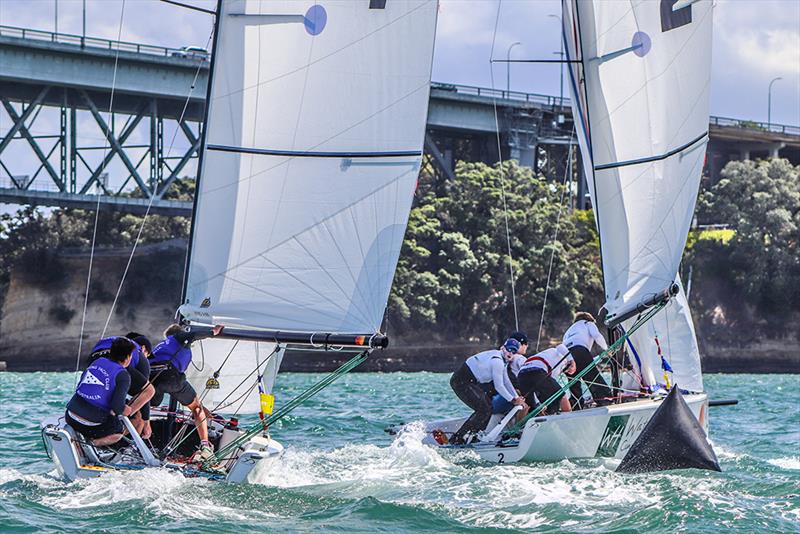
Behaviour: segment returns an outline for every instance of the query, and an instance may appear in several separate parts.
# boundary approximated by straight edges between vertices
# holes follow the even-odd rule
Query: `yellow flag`
[[[261,412],[265,414],[272,414],[274,406],[274,396],[270,394],[260,393],[260,404]]]

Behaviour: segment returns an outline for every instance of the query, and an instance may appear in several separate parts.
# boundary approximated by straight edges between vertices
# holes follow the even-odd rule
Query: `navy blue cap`
[[[504,342],[503,347],[508,352],[515,354],[520,350],[521,346],[520,342],[516,339],[512,338],[509,338]]]

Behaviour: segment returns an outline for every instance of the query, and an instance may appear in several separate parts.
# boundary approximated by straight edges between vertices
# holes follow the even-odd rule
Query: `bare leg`
[[[560,402],[560,408],[561,412],[568,412],[572,411],[569,398],[569,395],[566,394],[561,397]]]
[[[191,410],[192,414],[198,433],[198,435],[201,441],[208,441],[207,416],[198,398],[197,397],[186,407]]]
[[[106,436],[92,440],[91,443],[96,446],[105,446],[113,444],[119,441],[123,436],[123,434],[113,434]]]
[[[144,439],[149,439],[152,435],[152,431],[151,427],[150,422],[149,420],[145,420],[144,422],[143,420],[143,428],[140,432],[141,437]]]
[[[131,420],[131,424],[132,423],[137,433],[141,436],[144,426],[144,421],[140,413],[138,411]]]
[[[155,393],[155,389],[152,384],[148,384],[141,392],[136,395],[130,404],[132,412],[137,412],[146,404],[152,399]]]

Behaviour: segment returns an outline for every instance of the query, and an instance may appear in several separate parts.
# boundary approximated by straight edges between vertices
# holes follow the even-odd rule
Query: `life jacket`
[[[76,394],[94,406],[104,410],[111,410],[111,401],[116,387],[116,377],[121,372],[126,372],[124,366],[105,357],[101,357],[96,360],[86,369],[76,390]]]
[[[172,336],[169,336],[154,347],[152,353],[153,355],[150,360],[151,366],[162,364],[169,363],[180,372],[184,373],[188,367],[192,359],[192,352],[190,348],[185,347]]]
[[[106,357],[109,355],[111,346],[114,340],[121,336],[112,336],[110,337],[102,338],[94,346],[89,357],[89,362],[91,363],[101,357]],[[141,353],[141,348],[139,344],[134,341],[130,340],[135,346],[131,360],[127,367],[131,367],[135,368],[138,364]]]

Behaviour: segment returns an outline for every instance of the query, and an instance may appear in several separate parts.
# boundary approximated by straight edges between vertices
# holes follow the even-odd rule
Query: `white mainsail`
[[[695,205],[707,142],[710,79],[712,0],[684,1],[636,1],[592,2],[577,0],[564,0],[565,43],[571,63],[569,70],[576,126],[600,235],[608,317],[618,317],[634,309],[642,302],[668,288],[676,277]]]
[[[311,1],[235,0],[221,2],[212,72],[206,137],[199,181],[185,300],[180,312],[190,321],[303,332],[376,333],[380,328],[402,242],[419,171],[428,101],[437,5],[435,0],[331,0],[319,3]]]
[[[712,15],[712,0],[681,0],[592,2],[581,0],[563,0],[564,43],[568,54],[573,113],[600,237],[606,299],[607,321],[622,318],[678,281],[678,270],[693,214],[704,161],[708,132]],[[629,339],[631,357],[645,385],[653,386],[664,381],[656,339],[674,372],[672,379],[684,389],[702,392],[699,352],[689,308],[682,288],[669,305]],[[628,328],[633,320],[622,323]]]
[[[182,315],[190,322],[282,331],[372,334],[380,329],[413,198],[420,165],[429,94],[437,5],[436,0],[224,0],[219,3],[205,130]],[[263,390],[270,394],[284,349],[265,342],[207,339],[194,348],[194,362],[186,374],[206,404],[217,411],[258,412],[259,399],[254,368],[261,361]],[[206,388],[215,371],[220,371],[214,388]]]

